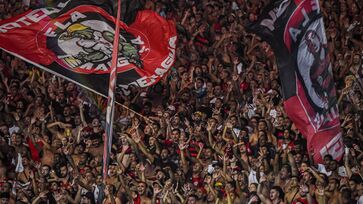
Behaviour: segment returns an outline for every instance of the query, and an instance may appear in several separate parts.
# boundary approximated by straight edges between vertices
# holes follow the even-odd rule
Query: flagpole
[[[103,178],[105,184],[107,176],[108,175],[108,171],[110,156],[112,145],[113,122],[114,115],[115,97],[115,93],[114,95],[115,90],[117,75],[117,66],[118,56],[119,42],[120,24],[121,4],[121,0],[116,0],[118,1],[117,12],[117,16],[115,22],[116,23],[115,30],[115,35],[113,43],[113,47],[112,60],[110,70],[109,86],[108,93],[108,98],[106,114],[106,129],[104,137],[104,141],[103,164]]]

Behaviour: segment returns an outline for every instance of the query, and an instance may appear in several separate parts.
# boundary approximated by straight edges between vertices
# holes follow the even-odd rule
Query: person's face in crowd
[[[67,146],[68,142],[68,139],[66,138],[62,138],[61,141],[63,146]]]
[[[193,172],[194,173],[200,173],[200,172],[202,169],[202,167],[200,163],[195,163],[193,166],[193,170],[192,168]]]
[[[179,141],[180,135],[180,134],[177,130],[173,130],[171,134],[171,139],[176,142]]]
[[[50,190],[53,192],[54,192],[58,191],[59,186],[57,182],[52,182],[50,186]]]
[[[332,160],[329,164],[328,168],[329,167],[328,169],[331,171],[333,171],[337,170],[338,166],[338,164],[336,160]]]
[[[223,139],[222,134],[219,130],[218,133],[217,133],[215,138],[217,142],[221,142]]]
[[[360,56],[356,54],[355,56],[354,54],[353,60],[353,64],[354,64],[356,65],[360,63]]]
[[[262,146],[267,144],[267,138],[264,132],[260,132],[259,135],[258,143],[261,147]]]
[[[91,167],[87,166],[84,167],[84,172],[87,173],[91,172],[92,171]]]
[[[121,135],[120,140],[122,145],[128,145],[128,143],[126,135]]]
[[[64,93],[63,90],[60,92],[58,92],[57,96],[57,100],[61,102],[64,102],[66,98]]]
[[[1,198],[0,200],[0,204],[8,204],[9,202],[9,198]]]
[[[339,185],[335,179],[329,179],[328,186],[328,191],[331,192],[335,191],[338,187],[338,185]]]
[[[187,204],[196,204],[197,202],[197,200],[195,196],[189,196],[187,200]]]
[[[0,4],[0,13],[4,13],[5,11],[5,5],[2,1]]]
[[[42,166],[40,172],[41,176],[46,177],[49,175],[50,171],[49,166]]]
[[[152,129],[153,133],[158,133],[160,129],[158,125],[156,124],[152,124]]]
[[[7,126],[6,125],[2,125],[0,126],[0,130],[4,135],[8,135],[9,134],[9,130]]]
[[[100,124],[98,118],[94,118],[92,121],[92,126],[93,128],[98,127],[99,127]]]
[[[263,75],[260,73],[258,73],[256,77],[257,83],[260,84],[263,82]]]
[[[210,121],[209,122],[212,128],[216,127],[218,121],[216,120],[218,119],[212,118],[208,120]]]
[[[73,91],[75,87],[73,83],[69,82],[66,87],[66,91],[68,92],[72,92]]]
[[[35,100],[35,107],[40,107],[44,104],[42,104],[43,102],[42,101],[42,97],[38,96],[37,96]]]
[[[321,182],[317,180],[315,183],[315,184],[318,190],[319,189],[320,190],[325,189],[326,186],[324,185],[326,185],[325,182]]]
[[[258,121],[258,130],[261,131],[261,130],[265,131],[267,128],[266,123],[264,121],[260,121],[259,123]]]
[[[207,197],[206,199],[208,203],[212,203],[213,202],[214,204],[215,199],[215,195],[214,197],[213,193],[209,193],[208,192]],[[206,187],[205,189],[207,189]]]
[[[53,93],[54,92],[54,88],[51,83],[47,88],[48,95],[49,93]]]
[[[166,149],[162,149],[160,156],[162,160],[164,160],[168,158],[169,151]]]
[[[284,130],[284,134],[283,135],[284,139],[290,139],[290,134],[289,130]]]
[[[172,122],[173,127],[174,126],[178,126],[180,124],[180,120],[179,116],[174,116],[174,117],[171,122]]]
[[[330,157],[326,157],[328,156],[324,157],[323,161],[324,159],[324,163],[325,167],[328,167],[331,161]]]
[[[64,190],[63,188],[60,193],[58,203],[61,204],[68,204],[68,195],[69,195],[68,191]]]
[[[291,121],[287,118],[285,118],[284,121],[284,127],[288,128],[289,127],[291,126]]]
[[[60,176],[61,178],[65,178],[68,174],[68,170],[67,166],[64,166],[60,167]]]
[[[251,118],[251,120],[250,120],[252,128],[255,128],[256,127],[258,123],[256,118]]]
[[[221,99],[219,98],[218,97],[215,101],[215,105],[214,103],[216,109],[218,109],[222,107],[223,103]]]
[[[192,62],[196,62],[198,59],[198,55],[194,52],[193,51],[190,55],[190,61]]]
[[[85,149],[83,145],[76,145],[75,149],[74,150],[74,154],[78,155],[84,152]]]
[[[96,185],[101,185],[103,183],[103,179],[102,175],[97,175],[97,176],[95,180]]]
[[[4,183],[0,183],[1,184],[0,187],[0,192],[10,192],[11,188],[11,184],[8,182],[2,182]],[[5,167],[4,169],[6,170]]]
[[[290,187],[293,188],[300,186],[299,185],[299,179],[296,177],[292,177],[290,181]]]
[[[79,159],[80,164],[86,164],[88,160],[88,155],[86,153],[82,153],[80,157],[80,161]]]
[[[205,149],[204,150],[204,155],[205,159],[211,159],[213,157],[213,153],[212,149],[208,148],[207,148]]]
[[[80,204],[91,204],[91,200],[87,197],[85,196],[81,196],[81,199]]]
[[[137,189],[137,193],[140,195],[144,195],[146,191],[146,184],[142,182],[140,182],[139,184],[138,182]]]
[[[199,89],[203,88],[204,83],[203,82],[201,79],[197,79],[196,82],[196,89]]]
[[[180,77],[185,70],[184,66],[179,66],[177,69],[178,74]]]
[[[88,184],[92,184],[94,181],[94,177],[92,173],[88,172],[85,174],[85,179]]]
[[[150,114],[152,109],[151,105],[149,105],[145,104],[143,108],[143,113],[146,115]]]
[[[306,172],[309,166],[306,162],[302,162],[299,169],[300,172]]]
[[[247,77],[248,81],[252,81],[254,77],[254,76],[253,72],[249,71],[251,72],[248,72]]]
[[[16,104],[16,109],[21,109],[22,111],[25,107],[24,102],[20,100],[21,101],[17,101]]]
[[[78,126],[82,123],[81,116],[80,115],[76,115],[75,117],[74,115],[74,123],[77,127]]]
[[[181,97],[181,101],[185,103],[188,103],[186,102],[190,101],[190,96],[189,92],[186,92],[182,93]],[[184,105],[183,103],[182,105]]]
[[[19,134],[13,133],[11,136],[11,144],[14,146],[19,146],[21,144],[22,140],[21,136]]]
[[[156,142],[156,138],[152,137],[150,137],[149,140],[149,146],[153,147],[154,145],[155,147]],[[146,133],[145,132],[145,134],[146,134]]]
[[[220,85],[216,85],[215,87],[214,85],[214,89],[213,92],[215,96],[220,96],[222,94],[222,90]]]
[[[262,154],[267,155],[269,154],[269,151],[267,147],[266,146],[262,146],[261,148],[260,146],[260,150]]]
[[[357,190],[357,183],[355,181],[351,180],[349,180],[349,187],[351,191],[353,191]]]
[[[61,140],[57,139],[54,139],[52,143],[52,146],[57,149],[61,147],[62,147],[62,143]]]
[[[290,177],[290,173],[287,167],[285,166],[283,166],[280,171],[279,174],[281,179],[285,180],[289,178]]]
[[[12,85],[10,88],[10,89],[9,93],[13,96],[14,96],[18,93],[18,89],[19,90],[17,85]]]
[[[220,73],[220,78],[223,80],[227,80],[230,75],[230,73],[226,70],[225,69],[221,71],[223,72]],[[230,81],[229,82],[230,84]]]
[[[51,91],[53,92],[49,92],[49,94],[48,94],[50,99],[55,100],[56,100],[57,96],[55,93],[56,92]]]
[[[110,165],[109,168],[109,176],[112,177],[116,176],[117,172],[117,166],[115,165]]]
[[[234,116],[230,118],[230,122],[233,127],[235,127],[236,126],[238,121],[237,117]]]
[[[358,184],[357,187],[357,191],[359,196],[362,196],[363,194],[363,184],[361,183],[362,184]]]
[[[186,81],[190,78],[189,77],[188,71],[187,73],[186,71],[182,73],[181,78],[182,80]]]
[[[213,87],[213,83],[211,82],[207,82],[206,84],[206,88],[207,92],[212,92],[214,88]]]
[[[277,190],[273,189],[270,190],[270,195],[269,196],[271,201],[274,201],[278,199],[279,197],[279,192]]]
[[[253,184],[250,184],[248,188],[250,193],[258,191],[257,190],[257,185],[255,183],[251,183]]]
[[[264,173],[266,173],[266,169],[264,165],[262,163],[262,165],[257,168],[259,168],[259,172]]]
[[[279,85],[277,80],[272,80],[271,83],[271,88],[274,89],[279,89]]]
[[[241,142],[240,146],[239,147],[240,153],[244,154],[245,152],[246,154],[247,150],[246,146],[244,142]]]
[[[194,70],[195,77],[196,76],[201,76],[203,72],[202,68],[200,66],[196,66]]]
[[[63,112],[63,116],[66,117],[70,116],[71,111],[70,108],[71,107],[66,106],[65,108],[64,106]]]
[[[302,155],[299,153],[298,153],[294,155],[295,162],[298,164],[300,164],[302,160]]]
[[[152,127],[151,129],[150,125],[146,125],[144,129],[144,134],[149,135],[153,134],[152,133]]]
[[[156,176],[157,180],[162,181],[165,177],[165,173],[162,171],[157,171]]]

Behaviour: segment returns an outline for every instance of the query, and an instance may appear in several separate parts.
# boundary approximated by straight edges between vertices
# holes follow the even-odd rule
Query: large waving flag
[[[0,21],[0,48],[14,55],[47,71],[65,78],[102,95],[107,96],[109,77],[113,47],[113,40],[115,33],[115,18],[109,13],[113,11],[112,4],[108,9],[107,4],[95,5],[93,1],[64,0],[54,7],[36,9],[10,19]],[[174,22],[167,20],[150,10],[137,11],[134,21],[127,25],[120,21],[119,50],[117,68],[117,87],[126,88],[131,85],[142,87],[150,86],[155,83],[167,73],[175,60],[175,50],[177,34]],[[89,1],[89,5],[84,3]]]
[[[342,157],[344,148],[340,126],[335,87],[330,60],[327,47],[327,40],[318,0],[278,0],[271,3],[265,9],[257,21],[246,27],[249,31],[253,32],[269,43],[273,49],[275,54],[280,75],[284,97],[284,105],[286,113],[307,140],[309,152],[314,153],[314,161],[321,163],[324,155],[329,154],[338,160]]]

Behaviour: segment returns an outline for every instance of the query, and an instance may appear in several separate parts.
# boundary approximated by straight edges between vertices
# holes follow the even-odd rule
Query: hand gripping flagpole
[[[117,66],[118,56],[119,42],[120,24],[121,2],[121,0],[118,0],[117,13],[117,17],[115,21],[116,24],[113,44],[113,48],[112,59],[110,70],[109,86],[108,93],[108,98],[106,114],[106,131],[104,136],[104,140],[103,163],[103,179],[105,183],[108,174],[108,170],[111,150],[112,146],[113,121],[114,116],[115,96],[114,92],[115,92],[116,81],[117,77]]]

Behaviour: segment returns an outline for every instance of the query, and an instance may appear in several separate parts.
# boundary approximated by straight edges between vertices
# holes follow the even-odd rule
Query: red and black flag
[[[315,161],[321,163],[324,155],[329,154],[338,160],[342,157],[344,148],[343,144],[338,111],[335,85],[329,56],[326,36],[321,12],[318,0],[278,0],[271,3],[266,7],[257,21],[247,26],[248,30],[256,34],[271,45],[275,54],[280,76],[284,98],[284,105],[286,113],[307,140],[309,152],[313,152]]]
[[[108,4],[104,1],[64,0],[52,7],[42,8],[30,11],[18,16],[0,22],[0,46],[3,50],[56,75],[61,76],[82,86],[107,97],[112,50],[115,31],[115,18],[111,15],[114,10],[112,3]],[[130,85],[145,87],[155,83],[166,74],[175,61],[175,49],[177,37],[175,23],[165,19],[153,11],[149,10],[138,10],[132,20],[128,24],[121,22],[121,28],[119,38],[119,50],[117,68],[117,87],[126,88]]]

